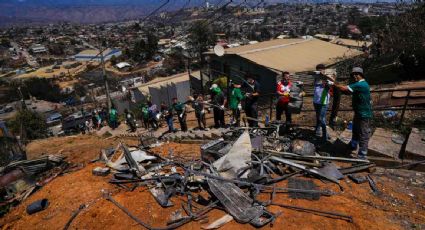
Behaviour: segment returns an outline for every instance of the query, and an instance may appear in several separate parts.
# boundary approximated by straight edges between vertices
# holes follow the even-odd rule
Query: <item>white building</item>
[[[82,51],[74,56],[75,60],[78,61],[94,61],[101,62],[101,55],[99,50],[92,49],[94,50],[86,50]],[[105,61],[109,60],[112,56],[119,57],[121,54],[122,56],[122,51],[118,49],[109,49],[109,48],[103,51],[104,62]]]
[[[34,45],[30,47],[32,48],[30,48],[33,53],[43,53],[48,51],[46,47],[44,45],[38,44],[34,44]]]

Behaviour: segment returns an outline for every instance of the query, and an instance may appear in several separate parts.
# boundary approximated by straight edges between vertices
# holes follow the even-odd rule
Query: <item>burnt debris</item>
[[[108,157],[105,153],[101,158],[114,173],[109,182],[130,191],[139,186],[146,187],[162,208],[174,206],[173,197],[179,196],[184,201],[177,219],[176,215],[171,216],[167,226],[158,228],[149,225],[135,216],[123,206],[114,200],[108,192],[105,198],[113,203],[143,227],[150,229],[169,229],[181,226],[191,221],[208,222],[206,213],[213,209],[224,210],[229,215],[217,220],[211,220],[212,224],[203,226],[207,228],[223,225],[232,220],[257,227],[272,224],[281,213],[273,213],[267,210],[268,206],[273,205],[290,209],[353,222],[350,216],[328,210],[320,210],[275,203],[273,200],[277,193],[289,193],[289,197],[296,199],[320,200],[321,196],[332,196],[343,190],[339,182],[345,175],[356,176],[356,173],[369,170],[375,165],[366,160],[338,157],[323,156],[318,154],[313,144],[307,141],[297,139],[290,135],[280,136],[278,132],[268,129],[258,128],[223,130],[220,137],[201,145],[201,158],[187,160],[173,155],[173,150],[169,150],[168,157],[160,156],[150,151],[150,147],[159,143],[147,145],[145,140],[139,147],[128,147],[123,144],[118,145],[121,151],[116,151]],[[259,194],[270,194],[270,200],[266,201],[257,198]],[[326,186],[317,186],[313,179],[322,180]],[[287,187],[277,183],[289,179]],[[369,177],[369,181],[372,188],[377,187]],[[334,162],[342,162],[345,167],[341,167]]]

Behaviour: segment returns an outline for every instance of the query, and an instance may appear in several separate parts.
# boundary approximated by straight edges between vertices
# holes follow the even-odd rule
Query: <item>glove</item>
[[[221,111],[222,110],[226,109],[225,108],[224,105],[220,106]]]
[[[203,110],[205,109],[201,110],[200,114],[201,112],[201,114],[205,114],[205,110]]]
[[[237,107],[239,109],[237,110],[242,110],[242,105],[239,103]]]
[[[334,82],[333,82],[329,80],[327,80],[327,84],[330,85],[334,85]]]
[[[183,118],[183,113],[178,115],[180,116],[178,117]]]

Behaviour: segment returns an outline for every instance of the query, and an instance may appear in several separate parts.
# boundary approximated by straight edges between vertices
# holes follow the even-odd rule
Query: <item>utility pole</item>
[[[106,93],[106,97],[107,101],[108,111],[110,111],[111,107],[111,100],[109,91],[109,87],[107,79],[106,71],[105,67],[105,63],[103,53],[104,50],[100,50],[101,62],[102,68],[102,72],[104,80],[105,87]]]
[[[18,90],[21,100],[21,109],[24,110],[26,109],[26,106],[24,97],[21,90],[21,88],[19,85]]]
[[[23,123],[21,119],[19,120],[20,124],[20,134],[19,138],[22,143],[25,143],[26,141],[26,131],[23,125]],[[21,88],[19,85],[18,90],[19,94],[21,98],[21,111],[25,111],[27,108],[25,102],[25,100],[23,94],[21,90]],[[24,158],[26,159],[26,154],[25,152]]]

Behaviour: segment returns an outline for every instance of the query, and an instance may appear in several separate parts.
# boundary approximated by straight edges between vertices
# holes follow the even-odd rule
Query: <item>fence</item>
[[[418,99],[411,98],[414,92],[418,92],[425,93],[425,87],[417,87],[419,88],[397,89],[379,89],[371,90],[372,103],[373,111],[401,111],[400,117],[398,122],[397,122],[400,127],[402,125],[404,120],[406,111],[425,111],[425,99],[422,98]],[[259,111],[264,111],[268,110],[269,119],[272,120],[274,111],[276,104],[277,98],[277,94],[273,93],[274,94],[265,94],[260,96],[263,103],[259,103],[258,108]],[[402,97],[402,103],[398,105],[394,105],[382,103],[383,100],[388,100],[390,103],[392,99],[392,94],[395,92],[405,92],[405,96]],[[313,94],[306,94],[304,98],[304,106],[300,113],[307,112],[316,112],[312,107],[312,100]],[[343,100],[343,97],[347,99],[348,95],[341,95],[341,103],[342,107],[338,109],[338,111],[345,112],[352,111],[351,102],[343,104],[346,100]],[[417,105],[409,106],[409,101],[416,100]],[[385,93],[389,94],[389,98],[384,99],[380,96]],[[331,111],[330,107],[327,111]],[[263,102],[268,101],[268,104]],[[399,101],[401,99],[395,99]]]
[[[377,89],[371,90],[371,94],[373,102],[372,104],[374,112],[379,111],[401,111],[399,119],[397,123],[399,127],[402,125],[405,117],[406,111],[425,111],[425,87],[415,87],[417,88],[394,89]],[[259,99],[259,106],[258,110],[264,112],[266,109],[270,120],[272,120],[278,96],[276,93],[262,94]],[[304,90],[307,94],[304,98],[304,106],[301,112],[315,112],[312,101],[313,86],[312,81],[305,80],[307,76],[301,75],[297,76],[298,78],[304,82]],[[207,71],[203,71],[201,75],[202,81],[204,84],[219,75],[226,76],[230,75],[214,69],[210,69]],[[344,103],[337,111],[344,112],[352,112],[351,100],[350,98],[349,103]],[[247,73],[247,72],[232,68],[233,73],[238,73],[238,78],[242,79]],[[398,99],[393,99],[391,95],[395,92],[405,92],[405,95]],[[385,100],[390,101],[396,100],[400,103],[398,105],[394,105],[382,103]],[[413,92],[421,92],[423,97],[412,98]],[[344,101],[349,102],[345,99],[349,96],[341,95],[341,102]],[[415,105],[409,107],[409,105],[412,100],[416,100]],[[383,99],[382,97],[384,95],[389,98]],[[204,88],[204,92],[208,90]],[[331,111],[330,107],[328,110]]]

